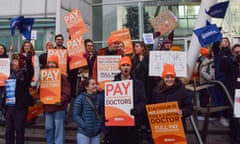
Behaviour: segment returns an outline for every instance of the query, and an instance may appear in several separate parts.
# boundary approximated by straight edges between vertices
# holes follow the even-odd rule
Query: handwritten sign
[[[235,89],[234,105],[234,117],[239,118],[240,118],[240,89]]]
[[[48,58],[52,55],[56,55],[58,58],[58,65],[62,73],[66,73],[67,71],[67,58],[68,52],[67,54],[67,49],[50,49],[48,50],[48,54],[47,58]],[[48,62],[48,59],[47,60]]]
[[[105,116],[107,120],[105,123],[106,126],[133,126],[135,125],[134,118],[130,113],[130,111],[133,107],[133,84],[132,80],[123,80],[125,81],[121,81],[109,82],[105,83]]]
[[[63,19],[68,29],[68,31],[71,37],[75,37],[77,35],[82,35],[87,32],[87,28],[81,15],[80,10],[76,8],[77,9],[74,9],[65,15],[64,15]]]
[[[160,32],[161,34],[161,36],[173,30],[178,27],[176,16],[174,16],[174,15],[171,11],[167,10],[166,10],[156,17],[155,17],[150,20],[151,24],[153,27],[155,31],[156,32]]]
[[[174,68],[176,72],[177,77],[186,77],[187,75],[187,69],[186,54],[185,52],[175,51],[150,51],[150,56],[149,71],[149,75],[152,76],[161,76],[163,69],[164,64],[166,63],[174,65]]]
[[[70,61],[69,64],[70,70],[84,66],[88,65],[87,64],[87,61],[85,57],[83,56],[86,51],[85,52],[84,40],[81,35],[77,35],[79,36],[72,38],[69,40],[67,42],[68,56],[70,57]]]
[[[186,140],[183,126],[181,116],[176,113],[179,109],[178,104],[177,102],[169,102],[165,103],[161,103],[157,104],[146,105],[146,108],[150,125],[152,131],[152,135],[155,144],[165,144],[169,143],[174,144],[187,144]]]
[[[121,29],[123,30],[118,30],[111,32],[111,35],[115,35],[117,37],[124,43],[125,47],[123,51],[124,51],[124,54],[128,54],[133,53],[133,48],[131,40],[131,38],[130,34],[129,29]]]
[[[48,69],[44,69],[40,70],[40,100],[45,104],[54,104],[61,101],[61,73],[59,68],[50,68]]]
[[[5,86],[5,82],[8,78],[10,74],[10,59],[8,58],[1,58],[0,61],[0,86]]]
[[[100,82],[110,80],[114,80],[114,76],[119,73],[120,73],[120,70],[118,68],[118,64],[121,58],[121,56],[98,56],[97,59],[97,73],[98,71],[97,76],[98,82]]]
[[[143,35],[144,43],[148,45],[149,44],[153,44],[154,42],[153,34],[151,33],[144,33]]]

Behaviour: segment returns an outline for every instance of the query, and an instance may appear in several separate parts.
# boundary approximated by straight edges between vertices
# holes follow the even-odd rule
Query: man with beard
[[[119,68],[121,72],[115,76],[115,81],[129,80],[133,80],[133,105],[133,109],[131,109],[130,113],[135,116],[135,126],[116,126],[110,127],[110,134],[112,139],[112,143],[117,144],[138,144],[139,142],[139,130],[142,124],[144,124],[144,117],[146,117],[145,104],[146,106],[147,99],[145,93],[144,87],[141,81],[140,81],[136,79],[131,76],[131,72],[132,64],[130,59],[128,56],[124,56],[119,62]]]
[[[111,35],[108,39],[108,47],[102,48],[98,50],[97,56],[109,56],[118,55],[123,55],[123,52],[120,48],[119,50],[120,39],[115,36]],[[92,77],[98,81],[97,76],[97,57],[96,57],[95,61],[93,65],[92,72]]]

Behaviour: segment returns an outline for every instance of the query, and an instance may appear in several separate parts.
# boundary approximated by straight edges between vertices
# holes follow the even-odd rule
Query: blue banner
[[[225,14],[229,4],[229,1],[225,1],[227,2],[221,2],[214,5],[210,7],[208,11],[206,9],[205,12],[210,16],[216,18],[224,18],[225,16]]]
[[[31,40],[31,35],[32,27],[34,23],[34,19],[32,18],[24,18],[23,16],[19,16],[15,18],[13,18],[10,22],[10,27],[12,36],[14,36],[15,28],[18,28],[20,33],[28,40]]]
[[[206,26],[198,29],[194,30],[194,32],[198,38],[199,42],[202,47],[204,47],[214,42],[216,42],[222,39],[222,34],[219,29],[216,25],[217,24],[210,24]]]
[[[23,20],[25,18],[22,16],[18,16],[16,17],[11,19],[10,24],[11,35],[14,36],[15,32],[15,30],[16,26],[20,23],[19,22]]]
[[[6,87],[5,85],[6,91],[6,105],[15,105],[16,99],[15,95],[16,85],[16,79],[9,79],[7,80],[6,81]]]

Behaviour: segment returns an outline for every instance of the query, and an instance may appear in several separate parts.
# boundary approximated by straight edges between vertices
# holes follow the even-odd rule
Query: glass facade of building
[[[117,0],[113,1],[109,0],[93,0],[93,25],[92,29],[93,33],[93,39],[97,44],[97,48],[101,47],[106,46],[106,42],[108,37],[112,31],[125,28],[129,28],[131,33],[131,37],[133,41],[142,40],[142,34],[149,32],[155,33],[154,32],[149,21],[152,18],[158,15],[165,10],[170,10],[174,13],[178,20],[178,28],[174,31],[175,37],[174,44],[184,48],[188,47],[188,43],[192,35],[192,31],[195,26],[196,20],[198,16],[200,5],[201,0],[185,0],[181,1],[175,0],[164,0],[160,1],[156,0],[141,0],[137,1],[123,0]],[[236,0],[231,0],[225,19],[216,19],[212,18],[212,23],[216,23],[219,27],[223,27],[222,31],[224,35],[232,38],[240,36],[240,24],[238,20],[239,14],[240,1]]]

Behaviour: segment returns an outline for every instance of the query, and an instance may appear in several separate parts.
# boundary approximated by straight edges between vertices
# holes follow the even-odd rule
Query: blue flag
[[[221,2],[214,5],[210,7],[208,11],[206,9],[205,12],[210,16],[216,18],[224,18],[225,16],[225,14],[229,4],[229,1],[225,1],[227,2]]]
[[[28,40],[31,40],[31,34],[32,28],[34,21],[34,19],[32,18],[24,18],[18,25],[19,32]]]
[[[34,19],[32,18],[24,18],[23,16],[19,16],[15,18],[14,18],[10,21],[10,25],[12,37],[14,35],[15,29],[16,28],[18,28],[20,33],[28,40],[31,40],[31,35],[32,27],[34,23]]]
[[[198,29],[194,30],[194,32],[198,38],[199,42],[202,47],[204,47],[214,42],[216,42],[222,39],[222,34],[219,29],[216,25],[217,24],[210,24],[206,26]]]
[[[15,33],[15,29],[19,22],[23,20],[25,18],[22,16],[18,16],[16,17],[11,19],[10,24],[11,34],[13,37]]]

